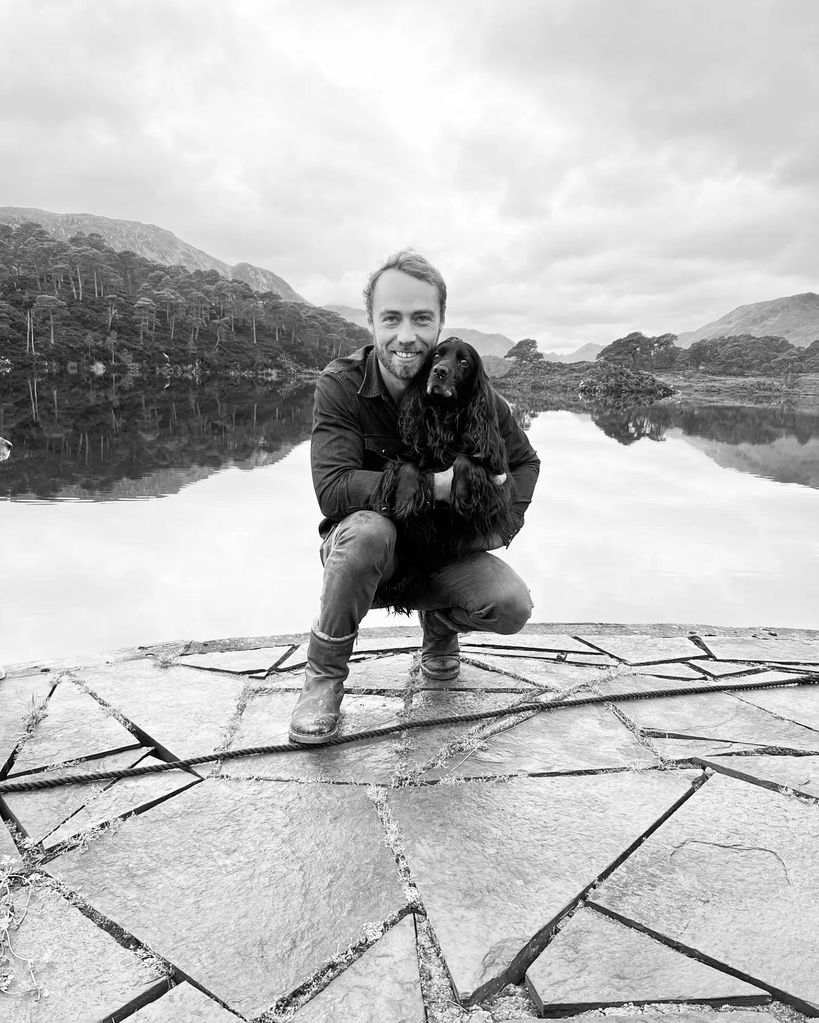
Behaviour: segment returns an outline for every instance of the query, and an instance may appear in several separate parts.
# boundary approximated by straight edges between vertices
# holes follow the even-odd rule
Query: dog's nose
[[[432,373],[437,377],[442,378],[447,377],[447,371],[446,367],[439,365],[433,367]]]

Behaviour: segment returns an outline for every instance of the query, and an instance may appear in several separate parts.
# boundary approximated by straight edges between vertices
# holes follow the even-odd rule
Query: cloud
[[[683,331],[715,318],[738,304],[816,288],[818,145],[813,127],[819,92],[819,8],[810,0],[739,0],[672,2],[665,0],[483,0],[464,10],[421,0],[404,5],[277,2],[248,1],[230,7],[212,0],[87,3],[43,1],[4,7],[8,35],[31,45],[8,47],[0,99],[0,153],[6,186],[3,202],[155,222],[228,262],[244,260],[267,266],[316,303],[358,304],[364,277],[384,256],[407,243],[426,253],[448,277],[453,322],[535,338],[550,350],[609,340],[632,329]]]

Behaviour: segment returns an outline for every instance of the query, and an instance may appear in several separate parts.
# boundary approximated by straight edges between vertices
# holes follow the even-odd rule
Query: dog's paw
[[[427,503],[427,496],[422,475],[416,466],[406,462],[401,468],[395,490],[394,507],[394,514],[397,519],[407,519],[421,513]]]

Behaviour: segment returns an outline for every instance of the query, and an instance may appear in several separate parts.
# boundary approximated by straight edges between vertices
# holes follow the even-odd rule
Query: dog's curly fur
[[[449,338],[435,348],[403,396],[399,408],[399,432],[408,453],[402,458],[388,463],[370,506],[391,516],[398,529],[397,552],[400,576],[380,589],[379,602],[400,611],[408,612],[431,572],[479,547],[481,542],[498,536],[505,542],[513,530],[510,501],[511,483],[498,484],[493,478],[508,473],[506,453],[498,425],[495,399],[478,352],[459,338]],[[433,473],[453,466],[451,501],[434,502]]]

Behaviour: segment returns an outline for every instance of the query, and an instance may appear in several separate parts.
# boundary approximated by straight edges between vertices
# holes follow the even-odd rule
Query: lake
[[[14,443],[12,456],[0,465],[0,529],[2,536],[0,611],[0,664],[162,641],[307,631],[315,614],[321,578],[317,528],[319,513],[308,473],[311,390],[276,395],[269,386],[234,383],[199,389],[176,381],[148,388],[142,380],[96,381],[69,386],[64,377],[8,384],[0,397],[0,435]],[[525,577],[533,593],[535,622],[647,622],[816,627],[819,611],[819,412],[765,408],[656,406],[625,411],[528,410],[529,435],[542,460],[541,478],[524,529],[502,556]],[[407,622],[379,610],[366,617],[365,627]]]

